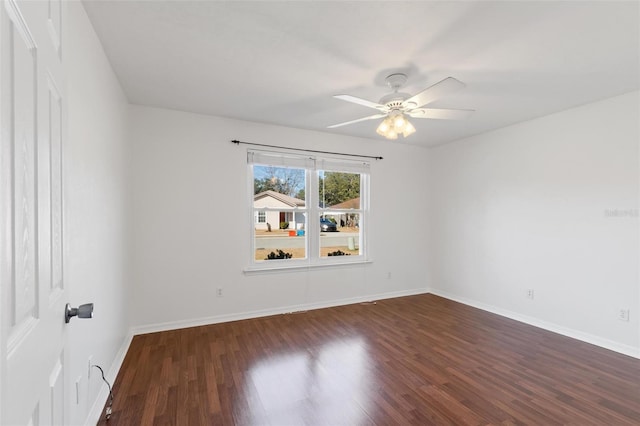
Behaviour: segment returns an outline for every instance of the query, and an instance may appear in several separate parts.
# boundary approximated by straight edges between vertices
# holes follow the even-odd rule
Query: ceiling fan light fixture
[[[387,137],[386,136],[387,132],[389,131],[390,127],[388,120],[390,120],[387,118],[381,122],[376,130],[376,131],[379,135]]]
[[[394,140],[397,139],[397,132],[392,128],[390,128],[386,133],[384,136],[388,139]]]
[[[406,124],[403,131],[403,135],[405,138],[409,136],[414,133],[415,133],[416,130],[414,126],[407,120]]]
[[[393,140],[397,139],[399,134],[401,134],[405,137],[407,137],[416,131],[415,127],[411,124],[406,116],[401,111],[396,111],[384,119],[379,125],[376,130],[378,134],[388,139]]]
[[[396,132],[403,132],[404,128],[408,122],[405,118],[403,114],[400,113],[395,115],[393,121],[393,125]]]

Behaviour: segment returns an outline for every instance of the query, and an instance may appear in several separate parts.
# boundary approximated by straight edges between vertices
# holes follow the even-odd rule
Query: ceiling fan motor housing
[[[406,93],[401,93],[395,92],[390,94],[386,95],[380,99],[379,103],[386,106],[389,110],[403,108],[403,101],[411,97],[411,95]]]
[[[388,110],[398,110],[416,107],[418,105],[407,105],[402,103],[411,97],[411,94],[399,92],[397,91],[407,82],[407,75],[402,73],[396,73],[388,76],[385,80],[387,84],[394,92],[384,96],[380,99],[379,103],[386,106]]]

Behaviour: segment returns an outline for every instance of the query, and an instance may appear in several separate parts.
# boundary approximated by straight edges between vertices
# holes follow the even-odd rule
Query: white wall
[[[63,53],[67,66],[68,120],[68,139],[63,148],[65,173],[64,177],[65,241],[65,278],[69,291],[69,301],[74,306],[89,302],[95,302],[94,318],[90,320],[74,320],[68,325],[69,379],[66,384],[68,421],[72,424],[84,424],[93,404],[98,401],[98,409],[102,408],[105,396],[97,397],[102,384],[98,370],[94,369],[88,381],[88,357],[93,354],[93,362],[100,365],[108,372],[117,363],[118,352],[126,340],[129,324],[127,316],[128,309],[127,266],[127,214],[126,183],[128,166],[126,132],[128,104],[80,2],[67,2],[68,14]],[[80,405],[75,403],[75,379],[81,377]],[[97,417],[87,421],[95,423]]]
[[[431,212],[431,287],[437,293],[636,356],[640,356],[639,233],[638,217],[639,185],[639,92],[633,92],[432,149],[430,158]],[[631,309],[631,321],[623,322],[617,318],[620,307]],[[617,209],[636,217],[610,217],[608,212]],[[534,300],[525,298],[526,289],[534,289]]]
[[[132,255],[133,300],[132,323],[137,331],[147,331],[288,310],[292,307],[325,305],[383,295],[425,292],[427,285],[425,278],[427,201],[424,192],[428,150],[395,143],[355,138],[139,106],[132,106],[130,113],[133,172],[132,179],[133,202]],[[247,190],[246,146],[231,144],[232,139],[261,143],[371,155],[382,155],[384,160],[372,162],[371,219],[370,243],[372,264],[318,270],[245,275],[242,270],[248,265],[250,229],[254,225],[249,217]],[[224,297],[216,298],[216,287],[223,287]]]

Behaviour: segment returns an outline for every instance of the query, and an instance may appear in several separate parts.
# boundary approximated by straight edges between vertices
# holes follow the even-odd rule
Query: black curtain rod
[[[291,150],[307,152],[316,153],[337,155],[353,157],[368,158],[377,160],[381,160],[384,158],[380,156],[374,156],[353,154],[349,154],[327,151],[304,149],[293,148],[281,146],[265,144],[247,142],[236,140],[232,140],[231,142],[238,145],[241,144],[256,146],[275,148]]]

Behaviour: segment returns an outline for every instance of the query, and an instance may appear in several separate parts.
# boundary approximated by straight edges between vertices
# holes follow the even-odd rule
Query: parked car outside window
[[[337,228],[336,224],[331,221],[327,219],[321,218],[320,221],[320,227],[321,231],[328,232],[337,232]]]

